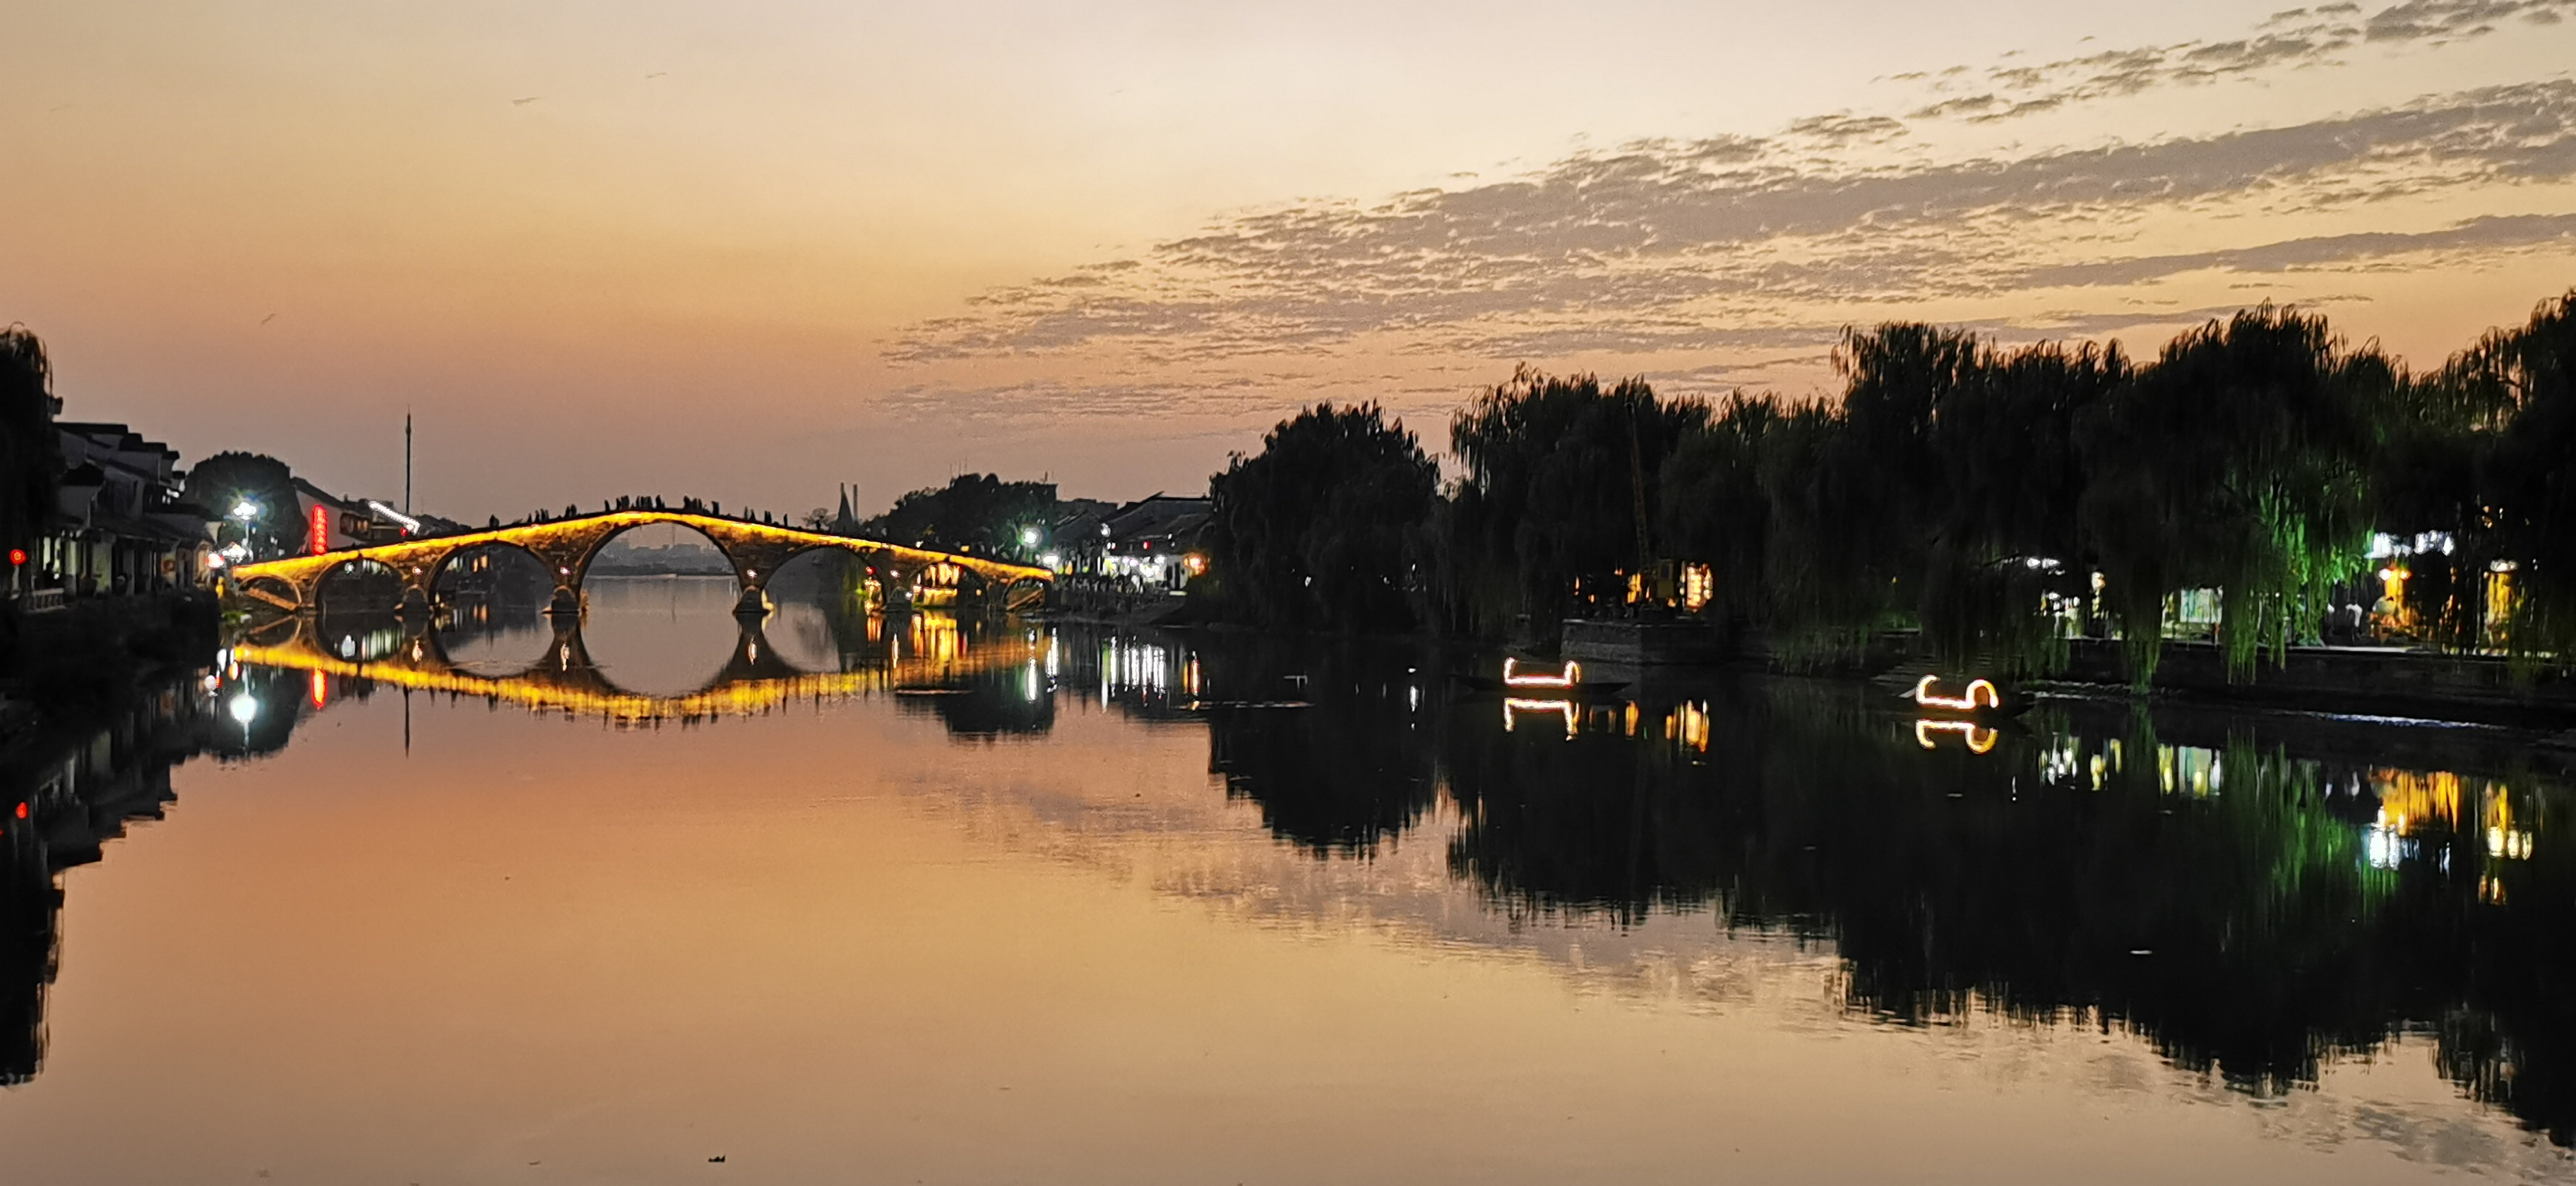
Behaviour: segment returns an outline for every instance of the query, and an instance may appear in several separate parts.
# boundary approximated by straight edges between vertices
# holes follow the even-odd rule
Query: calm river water
[[[1635,687],[1631,701],[1510,704],[1442,677],[1497,660],[1452,651],[834,615],[792,604],[746,635],[724,580],[598,581],[578,636],[506,614],[417,640],[385,622],[324,622],[256,637],[90,746],[0,788],[37,809],[10,827],[0,1072],[0,1180],[30,1183],[741,1183],[2394,1182],[2565,1178],[2576,1125],[2576,819],[2562,774],[2512,735],[2374,722],[2051,703],[2002,732],[1925,722],[1866,684],[1740,677]]]

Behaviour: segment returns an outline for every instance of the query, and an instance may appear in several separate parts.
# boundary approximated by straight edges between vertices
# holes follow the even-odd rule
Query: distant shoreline
[[[660,568],[634,568],[593,566],[585,575],[592,577],[692,577],[733,579],[735,574],[728,570],[715,569],[683,570]]]

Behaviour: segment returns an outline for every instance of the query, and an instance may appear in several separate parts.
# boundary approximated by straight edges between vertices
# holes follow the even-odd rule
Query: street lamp
[[[1040,542],[1042,537],[1039,527],[1033,526],[1024,526],[1020,533],[1020,540],[1024,547],[1035,548]]]
[[[241,538],[239,542],[247,554],[249,550],[250,531],[251,523],[259,517],[262,508],[254,501],[246,497],[236,501],[231,509],[229,517],[238,521],[241,528]]]

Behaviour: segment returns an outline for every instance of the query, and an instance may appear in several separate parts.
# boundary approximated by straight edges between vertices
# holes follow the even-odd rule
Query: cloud
[[[2274,128],[2139,144],[1891,163],[1857,153],[1817,156],[1819,141],[1881,134],[1842,115],[1802,122],[1776,137],[1644,142],[1571,156],[1530,175],[1456,189],[1406,193],[1371,206],[1342,200],[1300,203],[1229,218],[1115,265],[992,292],[959,316],[912,327],[891,353],[907,362],[1060,354],[1114,344],[1150,365],[1312,353],[1369,341],[1391,351],[1505,358],[1676,349],[1787,349],[1810,345],[1855,309],[1940,296],[1982,297],[2056,287],[2125,284],[2208,267],[2262,270],[2354,263],[2428,250],[2495,249],[2561,240],[2564,220],[2483,218],[2442,230],[2347,235],[2184,254],[2102,255],[2118,228],[2148,217],[2274,210],[2363,212],[2396,198],[2576,179],[2576,83],[2553,80],[2435,96],[2403,106]]]
[[[2250,273],[2275,272],[2384,260],[2426,252],[2491,251],[2576,242],[2576,215],[2482,216],[2442,230],[2413,233],[2374,232],[2294,239],[2253,247],[2043,267],[2024,274],[2023,281],[2034,287],[2126,285],[2191,271],[2218,268]]]
[[[2554,24],[2576,11],[2576,0],[2409,0],[2373,14],[2366,23],[2367,38],[2373,42],[2439,40],[2474,37],[2493,31],[2498,25],[2515,20],[2537,25]]]
[[[2387,294],[2387,277],[2543,253],[2576,259],[2576,215],[2559,214],[2576,184],[2576,83],[2563,76],[2404,99],[2383,107],[2210,134],[2071,145],[1944,150],[1934,122],[1982,123],[2084,104],[2478,38],[2508,24],[2560,21],[2576,0],[2413,0],[2368,12],[2348,2],[2279,11],[2238,37],[1895,75],[1918,101],[1906,117],[1847,109],[1791,121],[1773,134],[1651,139],[1577,152],[1517,176],[1452,174],[1447,185],[1368,200],[1309,199],[1227,216],[1123,258],[982,293],[953,316],[911,325],[886,354],[924,379],[890,396],[891,411],[989,433],[1030,434],[1072,416],[1166,437],[1236,433],[1313,400],[1378,400],[1400,414],[1435,417],[1518,361],[1645,375],[1681,394],[1828,382],[1823,362],[1846,325],[1931,317],[2007,340],[2124,337],[2142,349],[2171,331],[2234,312],[2232,287],[2318,304],[2361,304]],[[2354,277],[2323,291],[2284,277]]]
[[[2127,97],[2164,87],[2199,85],[2280,70],[2319,66],[2336,62],[2342,52],[2365,43],[2395,49],[2421,43],[2438,45],[2485,35],[2502,23],[2555,24],[2576,11],[2576,0],[2409,0],[2362,18],[2358,4],[2335,4],[2277,12],[2240,38],[2217,41],[2196,40],[2088,54],[2044,63],[1949,68],[1936,74],[1899,75],[1897,80],[1925,80],[1935,98],[1912,109],[1909,118],[1996,122],[2096,100]]]

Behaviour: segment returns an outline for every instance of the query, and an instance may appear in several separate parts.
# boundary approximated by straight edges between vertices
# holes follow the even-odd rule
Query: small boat
[[[1452,672],[1449,677],[1477,691],[1500,692],[1527,699],[1584,699],[1609,695],[1627,686],[1625,681],[1587,681],[1583,679],[1579,661],[1567,660],[1556,671],[1524,669],[1516,658],[1506,657],[1500,679],[1465,673]]]
[[[1950,695],[1942,689],[1940,676],[1926,673],[1907,691],[1899,694],[1922,712],[1966,719],[1990,719],[2016,717],[2029,710],[2032,702],[2025,695],[2008,695],[1991,680],[1979,678],[1969,680],[1957,695]]]

